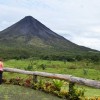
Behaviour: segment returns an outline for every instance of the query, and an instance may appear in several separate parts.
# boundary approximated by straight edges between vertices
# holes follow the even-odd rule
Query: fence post
[[[72,94],[76,91],[74,91],[74,87],[75,83],[73,82],[69,82],[69,94],[73,95]]]
[[[37,83],[37,75],[33,75],[33,82],[36,83]]]

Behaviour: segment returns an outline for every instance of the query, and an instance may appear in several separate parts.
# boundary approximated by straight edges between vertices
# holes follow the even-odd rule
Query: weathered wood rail
[[[54,79],[58,79],[68,81],[72,83],[75,83],[87,86],[100,89],[100,81],[99,81],[88,79],[77,77],[72,76],[72,75],[58,74],[44,72],[34,71],[28,71],[19,69],[11,68],[4,68],[4,72],[10,72],[24,74],[33,75],[34,77],[34,81],[37,82],[37,76],[45,77]]]

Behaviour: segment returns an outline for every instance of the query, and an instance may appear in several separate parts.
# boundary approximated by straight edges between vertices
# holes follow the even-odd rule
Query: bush
[[[46,65],[45,64],[41,64],[40,67],[41,68],[44,70],[46,69]]]
[[[93,56],[91,56],[91,61],[94,62],[99,62],[100,60],[99,56],[95,55]]]
[[[78,61],[80,61],[84,58],[80,55],[78,55],[74,58]]]
[[[71,65],[66,68],[70,69],[76,69],[78,68],[74,65]]]
[[[27,70],[31,71],[33,68],[33,66],[27,66],[26,70]]]

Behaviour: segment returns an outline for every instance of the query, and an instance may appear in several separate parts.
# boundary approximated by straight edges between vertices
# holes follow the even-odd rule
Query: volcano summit
[[[0,32],[0,46],[1,44],[0,48],[1,52],[4,51],[5,51],[9,53],[14,52],[20,52],[19,54],[24,51],[30,54],[30,53],[33,54],[37,54],[38,51],[38,55],[42,53],[43,54],[45,54],[47,52],[48,54],[52,53],[51,54],[59,53],[62,52],[60,53],[68,52],[66,53],[71,52],[85,52],[92,51],[92,49],[77,45],[78,44],[75,44],[61,36],[54,32],[50,29],[37,20],[31,16],[26,16],[26,17],[22,19],[13,25],[4,30]]]

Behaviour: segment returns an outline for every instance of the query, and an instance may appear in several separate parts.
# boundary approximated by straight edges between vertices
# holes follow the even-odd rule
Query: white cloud
[[[77,45],[82,45],[87,47],[91,47],[93,49],[100,50],[99,44],[100,46],[100,40],[99,39],[91,38],[78,37],[74,37],[72,41],[75,43],[79,44]]]
[[[100,26],[99,25],[97,26],[91,27],[90,31],[91,29],[91,31],[99,34],[100,36]]]

